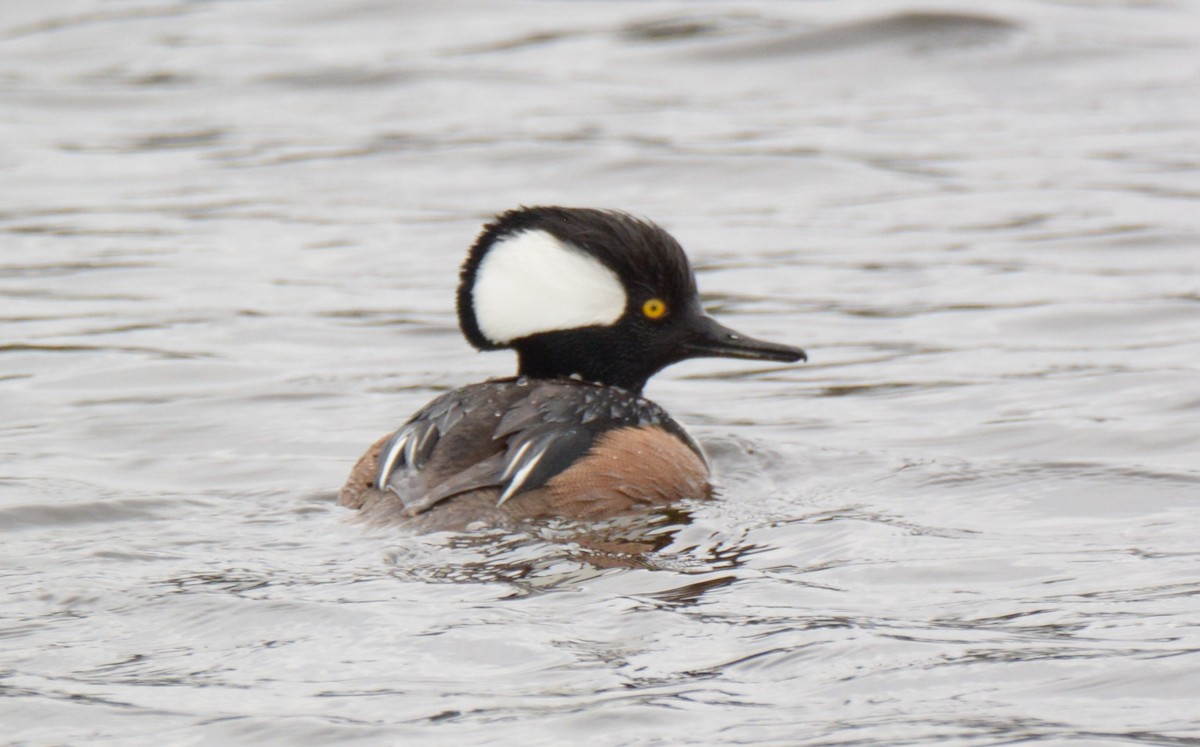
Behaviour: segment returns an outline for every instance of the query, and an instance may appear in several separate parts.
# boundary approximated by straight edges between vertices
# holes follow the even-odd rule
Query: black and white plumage
[[[702,452],[687,433],[658,405],[620,389],[568,380],[537,383],[526,377],[473,384],[437,398],[382,444],[375,484],[395,494],[409,513],[420,513],[447,499],[483,488],[500,490],[496,505],[501,506],[519,491],[542,488],[548,481],[585,455],[601,435],[614,429],[656,427],[666,430],[703,459]]]
[[[656,225],[618,212],[545,206],[509,211],[484,228],[464,263],[457,297],[460,326],[472,345],[483,350],[513,348],[519,355],[519,376],[466,386],[436,398],[393,434],[380,440],[360,459],[341,494],[341,502],[376,520],[397,520],[424,528],[455,528],[546,515],[592,518],[708,494],[708,468],[700,448],[663,409],[639,395],[647,379],[666,365],[691,357],[718,356],[789,362],[805,358],[800,349],[758,341],[723,327],[702,312],[687,256],[671,236]]]

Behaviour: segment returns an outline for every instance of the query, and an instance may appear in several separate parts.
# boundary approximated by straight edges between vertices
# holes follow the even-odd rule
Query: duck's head
[[[533,207],[508,211],[486,226],[475,242],[462,269],[457,304],[461,329],[471,344],[482,350],[513,348],[519,355],[519,374],[539,378],[577,376],[585,380],[640,391],[651,376],[668,365],[694,357],[724,357],[783,362],[806,360],[806,353],[799,348],[756,340],[725,327],[703,312],[689,261],[677,241],[659,226],[617,211],[555,207]]]

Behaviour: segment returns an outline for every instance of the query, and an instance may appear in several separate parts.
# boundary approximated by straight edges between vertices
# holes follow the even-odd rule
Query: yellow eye
[[[657,298],[651,298],[644,303],[642,307],[643,314],[648,318],[654,320],[661,318],[666,313],[667,309],[665,302]]]

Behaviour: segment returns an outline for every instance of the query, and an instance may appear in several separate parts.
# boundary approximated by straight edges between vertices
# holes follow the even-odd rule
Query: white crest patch
[[[541,230],[529,230],[506,236],[490,248],[478,268],[471,294],[477,324],[483,335],[493,342],[502,345],[535,333],[615,323],[626,310],[626,293],[616,273],[582,250]]]

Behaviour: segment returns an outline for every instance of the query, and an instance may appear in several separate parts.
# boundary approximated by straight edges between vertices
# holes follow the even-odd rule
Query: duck
[[[419,531],[459,530],[512,525],[528,520],[554,518],[588,522],[712,496],[711,469],[702,448],[679,423],[642,393],[649,379],[664,368],[691,358],[716,357],[787,363],[808,360],[802,348],[755,339],[724,326],[703,310],[692,268],[682,247],[667,231],[651,221],[617,210],[535,205],[502,212],[483,227],[461,268],[456,298],[459,327],[469,343],[479,351],[514,350],[517,357],[517,375],[462,386],[436,397],[395,431],[377,440],[356,463],[339,493],[339,502],[373,524],[402,524]]]

